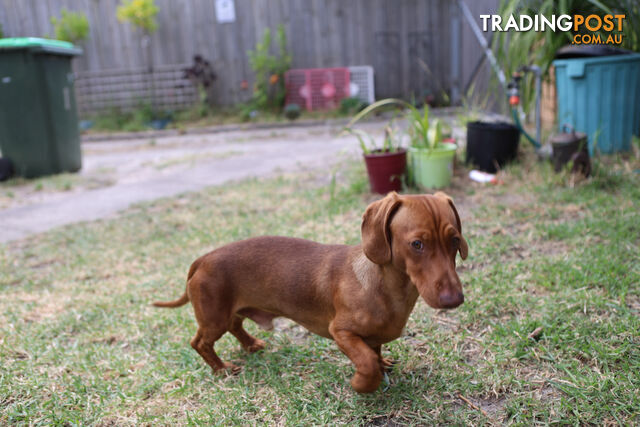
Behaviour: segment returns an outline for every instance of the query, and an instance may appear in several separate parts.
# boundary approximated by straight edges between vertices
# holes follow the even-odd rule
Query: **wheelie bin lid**
[[[634,52],[629,50],[601,44],[597,45],[566,45],[558,50],[555,55],[555,59],[563,59],[584,58],[633,54]]]
[[[64,41],[32,37],[22,37],[18,38],[4,38],[0,39],[0,51],[5,50],[31,50],[38,53],[49,53],[72,56],[81,55],[82,53],[82,49],[75,47],[72,43]]]

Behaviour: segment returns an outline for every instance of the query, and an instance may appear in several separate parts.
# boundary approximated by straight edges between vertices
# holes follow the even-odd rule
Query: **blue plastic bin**
[[[585,132],[588,136],[589,153],[593,154],[594,148],[603,153],[612,153],[630,150],[632,135],[640,135],[640,54],[608,56],[591,58],[558,59],[553,62],[555,68],[556,78],[558,117],[558,127],[560,131],[563,124],[567,123],[573,126],[576,131]]]

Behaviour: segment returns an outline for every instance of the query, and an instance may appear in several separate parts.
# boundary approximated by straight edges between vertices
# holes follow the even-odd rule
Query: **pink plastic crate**
[[[350,80],[350,74],[348,68],[317,68],[313,69],[291,69],[285,73],[286,99],[286,104],[297,104],[308,111],[334,109],[339,106],[340,100],[349,96]]]

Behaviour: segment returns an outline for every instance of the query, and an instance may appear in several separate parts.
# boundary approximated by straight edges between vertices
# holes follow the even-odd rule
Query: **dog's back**
[[[211,292],[218,296],[223,295],[233,305],[232,312],[249,307],[261,309],[277,315],[284,315],[306,326],[317,322],[317,316],[327,317],[333,314],[332,302],[333,288],[336,284],[334,279],[342,274],[345,259],[350,247],[345,245],[327,245],[302,239],[276,236],[263,236],[227,244],[203,256],[194,262],[196,281],[190,280],[196,286],[205,286],[206,293]]]

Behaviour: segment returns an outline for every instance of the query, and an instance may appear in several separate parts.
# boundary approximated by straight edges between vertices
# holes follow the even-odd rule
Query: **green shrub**
[[[284,113],[285,117],[291,120],[294,120],[298,118],[301,114],[301,107],[297,104],[292,104],[294,103],[287,105],[284,109]]]
[[[349,97],[341,100],[339,110],[340,113],[344,115],[351,115],[361,111],[367,107],[367,103],[358,98],[354,97]]]
[[[113,108],[109,110],[92,117],[94,124],[93,129],[99,131],[131,131],[129,132],[144,130],[149,128],[149,124],[153,119],[165,118],[171,116],[167,113],[161,114],[153,110],[152,105],[148,102],[140,102],[135,110],[129,111],[123,111],[118,108]]]
[[[77,43],[87,39],[89,32],[89,23],[87,17],[82,13],[69,11],[63,8],[61,11],[61,16],[59,19],[55,17],[51,17],[51,22],[54,27],[55,38],[73,43]]]
[[[249,51],[248,54],[250,64],[255,74],[255,82],[253,98],[251,103],[257,109],[268,109],[268,108],[280,110],[284,104],[285,96],[284,74],[291,66],[292,58],[286,49],[287,41],[285,31],[283,25],[279,25],[277,30],[276,41],[278,46],[279,54],[273,55],[269,53],[272,42],[271,31],[269,28],[265,29],[262,41],[257,43],[255,51]]]
[[[149,34],[157,30],[157,22],[156,17],[159,10],[154,0],[123,0],[123,3],[117,7],[117,19],[123,22],[128,20],[131,24]]]

